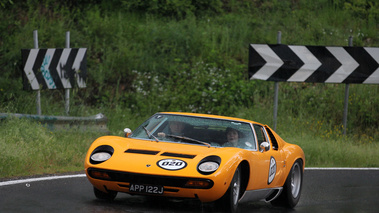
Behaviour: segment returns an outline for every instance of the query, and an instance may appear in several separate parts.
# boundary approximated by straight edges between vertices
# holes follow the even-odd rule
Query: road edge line
[[[41,181],[49,180],[64,179],[71,178],[84,177],[87,175],[83,174],[78,174],[76,175],[71,175],[53,176],[44,177],[34,178],[23,179],[17,180],[13,180],[2,182],[0,182],[0,187],[3,186],[19,184],[26,183]]]

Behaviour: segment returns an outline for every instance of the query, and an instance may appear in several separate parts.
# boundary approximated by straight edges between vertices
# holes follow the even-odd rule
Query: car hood
[[[234,169],[234,165],[240,161],[240,156],[247,153],[249,151],[237,148],[208,147],[203,145],[182,143],[162,142],[119,137],[113,136],[105,136],[96,140],[91,146],[86,157],[86,168],[90,167],[95,168],[126,172],[136,172],[142,174],[167,175],[177,176],[198,177],[207,175],[202,175],[196,170],[200,161],[209,156],[217,156],[221,158],[220,168],[212,175],[216,175],[222,171]],[[90,156],[94,149],[103,145],[113,146],[114,152],[110,159],[102,163],[93,165],[89,161]],[[177,169],[172,169],[159,165],[159,162],[166,159],[178,160],[175,162],[185,162]]]

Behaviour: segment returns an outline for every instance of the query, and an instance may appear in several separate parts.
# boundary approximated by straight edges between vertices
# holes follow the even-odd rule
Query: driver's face
[[[174,121],[172,123],[171,121],[169,126],[172,133],[182,133],[183,130],[185,126],[184,123],[180,122]]]

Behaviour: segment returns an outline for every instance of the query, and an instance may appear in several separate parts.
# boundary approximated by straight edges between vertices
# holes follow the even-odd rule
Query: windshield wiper
[[[180,139],[190,142],[194,142],[207,146],[209,148],[212,146],[209,143],[201,141],[191,138],[183,136],[174,135],[168,134],[166,134],[166,137],[177,138],[175,139]]]
[[[150,140],[152,136],[154,138],[156,142],[159,142],[158,138],[156,137],[152,134],[151,134],[149,130],[147,130],[147,129],[144,125],[143,127],[145,131],[146,131],[147,135],[149,138]]]

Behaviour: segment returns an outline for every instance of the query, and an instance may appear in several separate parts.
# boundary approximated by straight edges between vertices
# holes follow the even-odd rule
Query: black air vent
[[[95,171],[105,173],[111,178],[109,179],[102,179],[105,180],[126,183],[146,184],[149,185],[159,185],[164,186],[166,191],[166,186],[172,187],[189,188],[196,188],[209,189],[213,187],[214,183],[211,179],[198,178],[182,177],[166,176],[150,175],[131,173],[115,171],[106,170],[91,168],[88,169],[88,174],[92,175],[92,171]],[[210,184],[206,186],[189,186],[185,185],[190,181],[200,181],[207,182]],[[96,179],[101,179],[101,178],[90,176]],[[127,185],[122,186],[127,188]]]
[[[125,153],[129,153],[140,154],[155,155],[159,153],[161,151],[146,150],[133,149],[129,149],[125,151]]]
[[[161,156],[165,156],[174,157],[184,158],[193,159],[195,156],[196,158],[196,155],[182,154],[176,153],[166,152],[162,154],[161,155]]]

